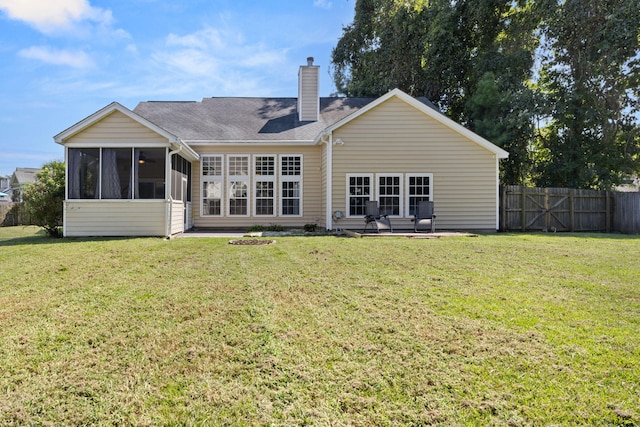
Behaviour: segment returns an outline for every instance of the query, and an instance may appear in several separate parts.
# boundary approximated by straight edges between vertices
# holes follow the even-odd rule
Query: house
[[[115,101],[55,136],[55,141],[65,147],[67,171],[67,192],[64,207],[64,236],[158,235],[168,237],[193,227],[218,229],[277,224],[290,228],[313,224],[326,229],[362,229],[367,200],[376,200],[391,217],[395,229],[412,229],[411,219],[420,200],[434,200],[439,229],[470,230],[496,230],[498,226],[498,164],[508,153],[439,113],[427,100],[414,98],[397,89],[377,98],[319,98],[319,69],[311,58],[299,70],[298,98],[206,98],[198,102],[141,102],[131,111]]]
[[[36,174],[41,170],[37,168],[16,168],[9,180],[9,187],[6,192],[13,201],[18,202],[22,202],[22,190],[25,185],[35,182],[36,178]]]
[[[8,176],[0,176],[0,191],[8,190],[9,189],[10,177]]]

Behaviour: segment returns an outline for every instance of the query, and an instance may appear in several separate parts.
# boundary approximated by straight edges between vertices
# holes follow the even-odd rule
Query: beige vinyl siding
[[[164,200],[144,201],[129,200],[125,201],[102,201],[85,200],[81,201],[65,201],[64,208],[65,236],[69,237],[90,236],[163,236],[167,234],[165,218],[167,214],[167,204]]]
[[[202,216],[202,195],[201,162],[193,162],[193,190],[192,194],[194,221],[194,228],[245,228],[255,225],[266,225],[276,224],[288,227],[301,227],[309,223],[321,224],[323,210],[321,204],[323,188],[321,182],[321,147],[316,145],[302,146],[261,146],[248,144],[244,146],[234,145],[201,146],[195,147],[200,155],[224,155],[225,172],[223,178],[224,198],[223,216]],[[228,155],[250,155],[250,175],[249,216],[226,216],[227,206],[227,189],[228,191],[226,164]],[[276,155],[278,168],[275,178],[276,185],[275,208],[277,215],[273,216],[253,216],[254,192],[254,167],[253,160],[255,154]],[[280,216],[280,192],[279,155],[302,155],[303,170],[302,175],[302,216]]]
[[[301,67],[300,71],[299,94],[298,103],[299,101],[299,116],[301,121],[317,121],[319,113],[319,88],[318,84],[319,72],[319,67],[313,66],[309,67]]]
[[[343,139],[344,145],[333,147],[333,202],[332,211],[341,210],[347,212],[346,199],[346,174],[417,173],[433,174],[432,191],[437,217],[437,227],[443,229],[495,230],[497,222],[497,174],[496,159],[494,154],[446,126],[433,119],[399,99],[394,97],[336,130],[333,137]],[[359,229],[365,225],[361,218],[346,218],[334,223],[334,227]],[[404,218],[394,219],[392,223],[396,229],[412,227],[412,223],[403,211]],[[406,199],[406,180],[403,184],[403,203]]]
[[[140,146],[152,144],[159,147],[168,145],[168,140],[118,111],[114,111],[103,119],[65,141],[65,145],[70,146],[76,146],[80,145],[91,146],[113,146],[119,144],[129,146]]]
[[[172,235],[184,232],[184,203],[181,201],[172,201],[171,204],[171,214],[170,221],[171,227],[170,234]]]

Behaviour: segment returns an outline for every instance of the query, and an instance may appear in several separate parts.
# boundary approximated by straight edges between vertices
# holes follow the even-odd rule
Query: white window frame
[[[201,191],[200,200],[200,213],[202,217],[222,217],[224,213],[225,203],[224,178],[225,170],[225,160],[223,155],[202,155],[200,163],[200,172],[201,182],[200,187]],[[219,183],[220,189],[220,214],[204,214],[204,186],[206,182],[210,182]],[[204,175],[205,158],[220,158],[220,175]]]
[[[412,188],[410,184],[410,179],[417,177],[427,177],[429,180],[429,187],[428,200],[433,202],[433,190],[434,184],[433,177],[433,173],[406,173],[405,176],[405,190],[406,194],[405,205],[405,214],[407,218],[413,217],[413,214],[410,214],[410,198],[415,195],[410,194]]]
[[[279,203],[279,215],[285,217],[303,217],[303,180],[304,160],[302,154],[280,154],[278,161],[279,183],[278,199]],[[286,214],[283,212],[284,208],[284,193],[282,187],[285,182],[297,182],[299,186],[299,214]],[[300,161],[300,171],[299,175],[283,175],[284,169],[282,166],[283,159],[289,157],[298,157]]]
[[[253,215],[259,217],[275,217],[278,210],[277,202],[278,198],[278,189],[276,181],[276,176],[278,172],[278,156],[274,154],[254,154],[253,159],[253,169],[254,173],[253,178]],[[258,191],[257,186],[258,182],[268,182],[272,183],[273,189],[273,194],[272,198],[273,202],[273,210],[272,214],[259,214],[257,211],[258,207],[257,199],[258,201]],[[258,170],[257,163],[258,158],[264,158],[267,157],[272,158],[273,162],[273,175],[257,175]],[[261,199],[267,199],[266,197]]]
[[[365,215],[365,213],[352,215],[350,209],[351,206],[350,201],[352,196],[350,193],[350,184],[351,178],[369,178],[369,188],[368,201],[375,200],[375,183],[376,185],[374,174],[370,173],[350,173],[346,175],[346,186],[345,190],[346,196],[346,210],[346,218],[363,218]],[[354,197],[363,197],[365,196],[360,196],[354,195]],[[364,208],[366,211],[366,202]]]
[[[251,197],[252,193],[251,188],[251,156],[247,154],[231,154],[226,156],[227,176],[227,190],[226,194],[227,204],[227,216],[232,217],[249,217],[251,212]],[[231,197],[234,192],[232,189],[232,185],[237,182],[244,183],[246,186],[247,191],[246,200],[247,205],[245,214],[236,214],[238,213],[231,214]],[[247,163],[247,175],[231,175],[231,168],[230,166],[231,160],[237,158],[245,158]]]
[[[375,200],[377,200],[380,207],[382,214],[382,206],[380,203],[381,197],[389,197],[386,195],[381,195],[380,188],[380,178],[398,178],[398,183],[399,191],[397,196],[390,196],[398,198],[398,214],[396,215],[389,214],[388,216],[392,218],[402,218],[404,213],[403,207],[404,201],[404,183],[403,174],[399,173],[381,173],[375,175],[375,182],[376,196]]]

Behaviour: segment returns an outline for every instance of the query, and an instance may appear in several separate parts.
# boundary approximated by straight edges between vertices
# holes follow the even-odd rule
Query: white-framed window
[[[417,207],[420,201],[429,201],[433,200],[433,174],[415,174],[406,174],[406,186],[407,190],[406,203],[406,217],[412,217],[416,212]]]
[[[393,217],[401,217],[403,213],[403,191],[402,174],[376,174],[376,189],[377,199],[379,204],[380,212]]]
[[[347,180],[346,184],[347,188],[347,217],[365,216],[366,212],[366,202],[372,200],[374,180],[373,179],[373,174],[347,174]]]
[[[275,216],[275,187],[276,159],[276,155],[264,155],[254,155],[254,216]]]
[[[223,179],[224,175],[223,166],[223,155],[203,155],[201,159],[202,195],[202,216],[222,216],[223,210]]]
[[[303,159],[302,155],[280,155],[280,214],[283,216],[302,216],[302,197]]]
[[[228,190],[227,194],[228,200],[228,216],[249,216],[249,194],[250,172],[249,155],[227,155],[227,174]]]

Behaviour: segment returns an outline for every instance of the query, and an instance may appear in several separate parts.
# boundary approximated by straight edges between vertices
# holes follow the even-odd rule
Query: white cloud
[[[112,19],[112,15],[111,11],[96,7],[91,6],[87,0],[0,0],[0,10],[4,11],[9,18],[26,22],[45,34],[49,34],[58,31],[65,31],[72,30],[75,24],[84,21],[90,21],[105,26],[111,25]]]
[[[282,64],[286,62],[286,49],[272,49],[261,43],[252,43],[245,40],[242,34],[237,31],[226,31],[213,28],[205,28],[194,33],[183,35],[170,34],[165,40],[164,46],[151,55],[155,66],[161,70],[155,72],[159,74],[170,72],[175,84],[194,85],[215,88],[216,92],[225,92],[240,96],[251,94],[255,96],[258,89],[264,90],[264,80],[271,78],[269,73],[281,71]]]
[[[73,68],[82,69],[90,68],[94,66],[94,63],[90,57],[85,53],[81,51],[61,50],[43,46],[33,46],[19,51],[19,55],[24,58],[39,60],[47,64],[68,66]]]
[[[316,8],[317,7],[325,9],[331,9],[332,7],[332,2],[327,0],[314,0],[313,4]]]

